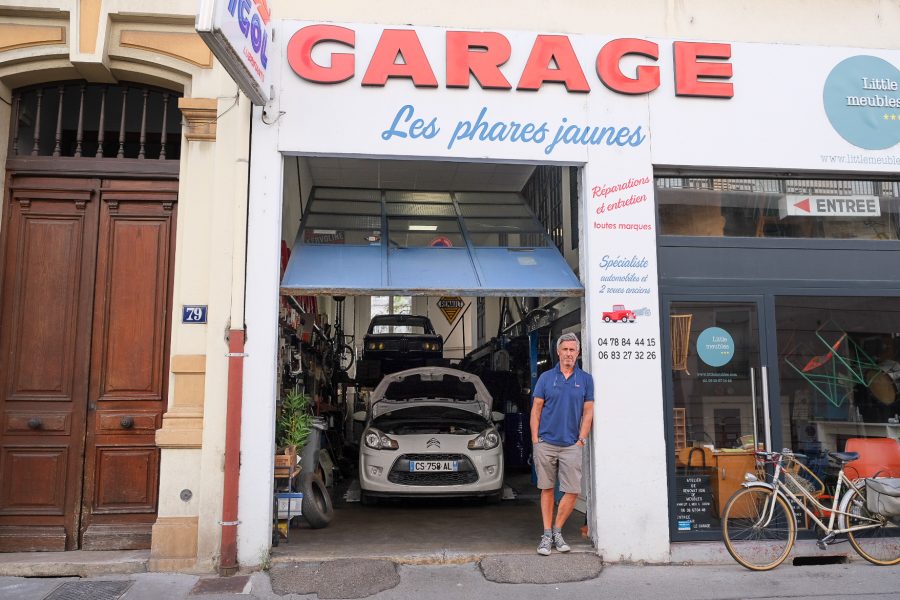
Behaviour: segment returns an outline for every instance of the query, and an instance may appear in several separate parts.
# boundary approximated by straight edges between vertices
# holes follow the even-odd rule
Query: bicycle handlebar
[[[761,451],[755,451],[755,456],[774,462],[780,462],[782,458],[801,459],[808,459],[807,455],[800,453],[796,453],[786,447],[779,452]]]

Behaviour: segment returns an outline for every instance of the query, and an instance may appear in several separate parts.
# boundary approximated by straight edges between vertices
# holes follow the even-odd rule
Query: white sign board
[[[780,218],[792,216],[841,217],[877,217],[881,215],[879,197],[870,195],[836,196],[802,195],[789,195],[784,196],[780,202]]]
[[[256,104],[264,105],[269,101],[271,84],[268,74],[268,68],[273,28],[267,0],[201,0],[201,7],[197,19],[196,30],[244,93]]]

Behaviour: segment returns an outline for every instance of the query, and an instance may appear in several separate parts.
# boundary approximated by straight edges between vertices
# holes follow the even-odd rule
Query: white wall
[[[861,0],[850,2],[843,0],[760,0],[752,2],[723,2],[719,0],[644,0],[640,2],[623,2],[616,0],[566,0],[550,3],[543,0],[458,0],[452,3],[428,0],[411,4],[404,0],[385,0],[375,3],[356,0],[327,3],[298,3],[292,0],[268,0],[275,18],[402,25],[416,25],[551,32],[611,34],[617,36],[681,37],[694,40],[767,42],[809,45],[835,45],[865,48],[900,48],[900,4],[892,0]]]

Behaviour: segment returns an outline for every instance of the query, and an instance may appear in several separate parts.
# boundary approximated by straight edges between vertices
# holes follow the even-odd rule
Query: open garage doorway
[[[540,531],[539,491],[534,482],[529,425],[532,387],[538,375],[555,364],[554,340],[565,331],[581,332],[582,286],[578,278],[578,167],[286,156],[283,201],[282,297],[279,318],[279,398],[276,413],[276,515],[273,555],[308,558],[367,557],[466,557],[534,550]],[[592,550],[586,530],[591,468],[586,464],[582,496],[564,532],[574,549]],[[298,465],[290,444],[297,406],[316,420]],[[404,410],[384,411],[387,398],[404,398]],[[299,517],[289,494],[304,493]],[[435,398],[454,398],[455,406],[443,404]]]

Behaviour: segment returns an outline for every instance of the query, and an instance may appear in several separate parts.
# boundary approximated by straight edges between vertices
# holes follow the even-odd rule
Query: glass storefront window
[[[669,316],[670,346],[668,365],[672,372],[675,467],[675,502],[671,513],[675,532],[707,532],[720,530],[720,520],[725,504],[743,481],[744,473],[755,469],[754,448],[763,441],[762,428],[765,421],[757,392],[760,379],[760,338],[758,328],[758,310],[755,303],[725,302],[685,302],[672,302]]]
[[[666,235],[714,237],[805,238],[887,240],[900,240],[900,181],[793,179],[683,178],[659,178],[655,180],[660,233]]]
[[[808,467],[828,485],[827,452],[853,450],[865,455],[852,474],[862,477],[873,476],[880,470],[900,478],[900,449],[892,459],[869,450],[870,438],[887,438],[897,440],[900,435],[900,424],[895,423],[900,416],[900,298],[791,297],[776,297],[776,324],[777,328],[782,438],[785,445],[808,455]]]
[[[754,448],[789,448],[805,456],[797,473],[800,483],[829,507],[838,469],[828,457],[828,452],[854,451],[861,455],[844,470],[853,478],[880,476],[900,477],[900,297],[774,296],[774,312],[761,319],[762,299],[747,301],[671,301],[668,321],[670,336],[666,364],[671,373],[674,478],[673,483],[672,528],[676,540],[719,531],[724,505],[750,472],[762,476],[753,454]],[[796,508],[799,530],[814,529],[815,523]],[[766,340],[773,341],[778,353],[766,352]]]

